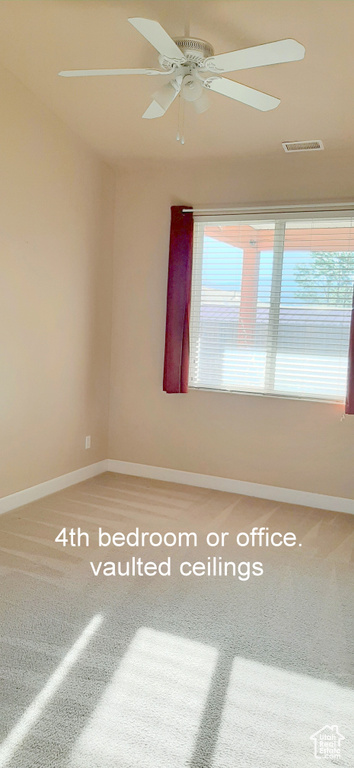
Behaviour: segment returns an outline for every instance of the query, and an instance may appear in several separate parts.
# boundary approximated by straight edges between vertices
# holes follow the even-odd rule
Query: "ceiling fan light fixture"
[[[207,91],[203,88],[203,92],[199,98],[195,101],[193,103],[195,110],[198,114],[200,114],[206,111],[209,107],[209,99]]]
[[[183,79],[181,91],[181,95],[186,101],[193,102],[197,101],[201,96],[203,92],[203,88],[202,83],[192,76],[193,75],[187,74]]]

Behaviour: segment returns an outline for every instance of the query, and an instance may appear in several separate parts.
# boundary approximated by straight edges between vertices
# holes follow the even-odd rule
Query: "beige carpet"
[[[107,473],[0,517],[0,549],[2,582],[1,637],[0,768],[253,768],[307,768],[320,765],[354,766],[353,623],[354,588],[353,579],[354,517],[183,486]],[[53,540],[63,526],[89,532],[92,545],[99,525],[107,531],[196,531],[201,542],[208,531],[230,531],[230,542],[225,550],[153,548],[63,548]],[[179,573],[179,560],[202,561],[213,555],[229,560],[262,561],[265,574],[243,581],[235,577],[182,577]],[[88,562],[128,560],[133,555],[146,561],[173,558],[173,576],[94,577]],[[238,530],[249,531],[255,526],[266,526],[271,531],[294,531],[303,546],[290,549],[237,549],[232,542]],[[314,741],[310,737],[326,725],[339,727],[341,757],[321,760],[314,756]]]

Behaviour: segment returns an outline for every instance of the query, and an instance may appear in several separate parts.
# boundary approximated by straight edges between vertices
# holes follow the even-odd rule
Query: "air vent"
[[[285,152],[310,151],[324,150],[323,142],[320,140],[312,140],[310,141],[306,141],[284,142],[283,141],[282,146]]]

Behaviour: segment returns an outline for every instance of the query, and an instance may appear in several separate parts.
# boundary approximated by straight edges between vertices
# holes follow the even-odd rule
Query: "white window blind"
[[[195,221],[190,334],[191,345],[189,387],[339,401],[345,400],[348,359],[348,350],[354,275],[354,219],[347,215],[312,214],[293,214],[268,215],[222,220],[212,216]]]

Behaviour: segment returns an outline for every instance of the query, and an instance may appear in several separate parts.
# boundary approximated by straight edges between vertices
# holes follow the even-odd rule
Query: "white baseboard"
[[[167,468],[158,467],[117,460],[108,459],[106,470],[117,473],[137,476],[222,491],[297,505],[306,506],[337,512],[354,514],[354,500],[341,497],[335,497],[311,492],[301,491],[220,477]]]
[[[173,469],[116,460],[108,459],[87,466],[74,471],[4,497],[0,498],[0,514],[7,512],[107,471],[120,474],[124,474],[216,490],[302,506],[307,506],[332,511],[354,514],[354,500],[348,498],[338,497],[237,480]]]
[[[58,477],[52,479],[4,497],[0,498],[0,514],[10,511],[43,497],[49,495],[102,473],[107,471],[107,459],[99,462],[92,464]]]

